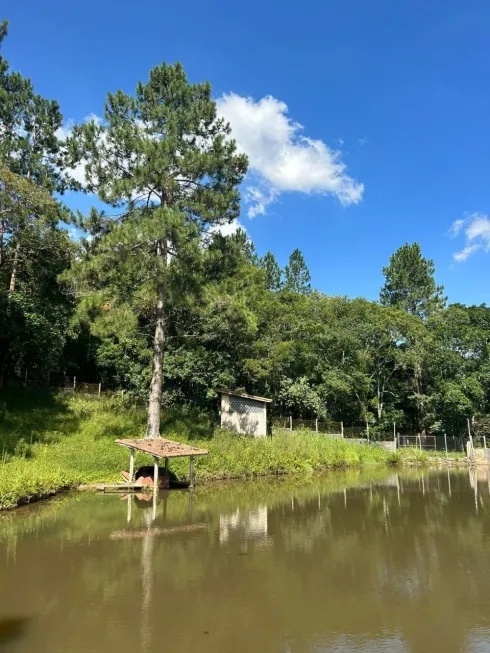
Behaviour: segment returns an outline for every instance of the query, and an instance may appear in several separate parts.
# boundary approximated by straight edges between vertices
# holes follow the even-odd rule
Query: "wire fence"
[[[281,417],[276,416],[271,419],[272,427],[276,429],[293,431],[305,429],[320,433],[331,435],[337,435],[341,438],[343,431],[343,424],[340,422],[331,422],[315,420],[299,419],[293,419],[291,416]]]
[[[455,452],[465,452],[468,435],[457,436],[442,434],[437,435],[409,434],[401,434],[397,432],[395,424],[392,431],[379,431],[370,429],[365,426],[344,426],[343,422],[334,422],[315,420],[295,419],[289,417],[272,417],[272,428],[291,431],[304,429],[331,436],[367,442],[391,442],[397,448],[414,448],[426,451]],[[485,436],[477,437],[473,437],[475,448],[487,448]]]
[[[400,448],[410,447],[420,449],[418,450],[432,451],[465,452],[465,446],[466,438],[464,437],[441,435],[403,435],[397,434],[397,447]]]

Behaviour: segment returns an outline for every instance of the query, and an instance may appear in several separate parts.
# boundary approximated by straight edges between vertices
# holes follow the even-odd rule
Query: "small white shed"
[[[221,426],[222,428],[257,437],[262,437],[267,435],[267,404],[272,402],[272,399],[255,396],[244,393],[240,393],[234,392],[228,389],[221,389],[217,391],[221,394]]]

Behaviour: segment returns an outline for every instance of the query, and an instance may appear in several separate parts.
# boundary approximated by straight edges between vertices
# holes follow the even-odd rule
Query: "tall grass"
[[[0,401],[0,509],[10,508],[82,483],[109,482],[120,480],[120,471],[129,467],[127,450],[114,445],[114,439],[124,437],[143,437],[145,425],[144,409],[128,406],[115,399],[99,399],[25,392],[4,396]],[[174,411],[164,416],[162,431],[168,437],[209,450],[209,455],[195,460],[196,479],[225,479],[278,474],[311,474],[315,471],[336,468],[356,468],[370,464],[392,464],[415,458],[421,463],[429,458],[422,452],[405,451],[390,453],[378,448],[315,434],[308,431],[288,433],[279,432],[271,438],[253,439],[219,431],[213,432],[209,418],[198,414],[192,415]],[[181,478],[187,475],[188,460],[178,459],[170,466]],[[140,453],[136,458],[136,465],[149,464],[151,458]]]

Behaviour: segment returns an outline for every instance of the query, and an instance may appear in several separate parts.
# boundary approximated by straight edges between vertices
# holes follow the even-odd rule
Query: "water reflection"
[[[36,616],[33,627],[10,646],[9,651],[70,652],[162,651],[163,644],[175,653],[197,650],[204,653],[247,653],[259,651],[302,652],[363,651],[488,651],[490,639],[490,476],[487,469],[468,472],[379,472],[337,474],[305,481],[261,481],[145,497],[79,496],[0,518],[0,541],[6,548],[0,563],[0,587],[17,588],[7,596],[0,594],[0,615],[25,614]]]
[[[239,533],[242,540],[248,540],[253,539],[266,541],[268,533],[268,510],[267,506],[260,506],[255,509],[245,511],[238,509],[229,515],[219,515],[219,538],[220,544],[227,544],[232,533]]]

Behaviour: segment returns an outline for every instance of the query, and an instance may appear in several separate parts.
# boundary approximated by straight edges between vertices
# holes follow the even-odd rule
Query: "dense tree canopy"
[[[158,434],[160,406],[188,404],[215,410],[217,386],[231,386],[274,398],[273,410],[298,417],[327,418],[386,430],[395,421],[403,428],[417,432],[460,432],[468,417],[490,413],[490,307],[446,305],[442,287],[436,285],[434,263],[424,258],[417,243],[402,246],[389,260],[379,302],[330,296],[314,290],[303,254],[295,248],[283,270],[271,250],[260,257],[243,230],[225,238],[218,227],[239,216],[239,187],[247,168],[246,158],[237,153],[228,125],[217,117],[209,84],[189,84],[181,66],[159,65],[131,96],[121,91],[108,95],[104,119],[77,126],[68,142],[59,142],[56,133],[63,121],[57,103],[37,96],[30,81],[11,71],[7,61],[0,55],[0,378],[9,383],[49,382],[65,373],[150,400],[149,436]],[[88,239],[73,242],[62,224],[71,217],[58,198],[70,182],[69,167],[78,162],[86,166],[87,190],[97,194],[108,207],[77,220]],[[7,31],[4,23],[0,28],[0,44]]]

